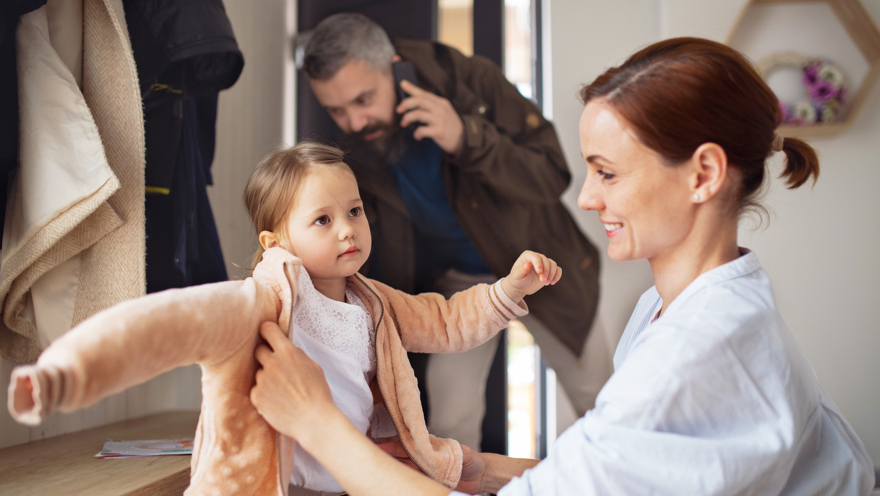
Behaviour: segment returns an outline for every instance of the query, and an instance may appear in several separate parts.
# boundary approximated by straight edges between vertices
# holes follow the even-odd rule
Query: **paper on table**
[[[121,458],[151,456],[182,455],[191,455],[193,448],[193,438],[181,438],[183,439],[161,440],[143,440],[123,441],[107,439],[101,452],[95,455],[96,458]]]

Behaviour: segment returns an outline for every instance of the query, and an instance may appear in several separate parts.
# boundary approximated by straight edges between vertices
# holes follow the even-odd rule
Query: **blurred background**
[[[225,0],[224,5],[246,63],[237,84],[219,95],[213,181],[208,191],[229,277],[240,278],[257,245],[240,197],[254,165],[269,150],[325,128],[328,122],[295,70],[295,35],[332,13],[354,9],[374,17],[391,35],[440,40],[468,54],[484,54],[503,67],[508,79],[554,123],[574,178],[564,200],[584,231],[603,253],[608,240],[596,215],[578,210],[575,199],[586,172],[579,154],[577,124],[582,107],[575,96],[580,86],[649,43],[675,36],[698,36],[730,43],[754,59],[785,48],[834,60],[846,74],[848,87],[856,89],[871,68],[828,3],[816,1],[768,3],[739,0],[368,0],[356,1],[268,0],[259,1]],[[816,372],[875,460],[880,458],[880,267],[880,92],[873,88],[851,126],[835,135],[810,138],[822,161],[821,177],[815,187],[788,192],[775,178],[782,164],[770,164],[774,177],[765,197],[770,216],[762,224],[756,216],[744,219],[740,244],[755,250],[774,283],[778,306]],[[492,388],[502,410],[486,413],[498,433],[496,449],[519,457],[543,457],[557,436],[575,420],[572,408],[527,331],[515,322],[497,359]],[[639,296],[653,284],[647,262],[614,263],[603,254],[601,307],[614,347]],[[126,418],[135,409],[104,404],[32,430],[14,424],[7,415],[0,416],[0,448]],[[199,408],[198,369],[171,372],[150,396],[150,410]],[[784,97],[799,89],[790,75],[781,74],[769,82]],[[880,1],[861,0],[875,24],[880,22]],[[13,364],[0,358],[0,371],[7,379]]]

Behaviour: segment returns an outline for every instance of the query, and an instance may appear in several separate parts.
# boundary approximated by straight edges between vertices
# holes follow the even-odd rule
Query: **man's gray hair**
[[[305,49],[303,68],[310,79],[325,80],[332,78],[347,62],[354,60],[363,60],[376,69],[388,73],[395,50],[386,32],[377,24],[362,14],[352,13],[338,13],[323,19],[312,32]]]

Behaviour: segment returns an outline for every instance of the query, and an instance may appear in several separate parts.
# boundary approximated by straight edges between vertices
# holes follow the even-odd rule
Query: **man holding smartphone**
[[[451,47],[429,41],[389,40],[383,29],[363,15],[346,13],[329,16],[314,29],[305,49],[303,66],[316,97],[346,136],[374,239],[371,257],[364,273],[404,292],[436,291],[447,296],[480,282],[495,282],[525,249],[538,251],[555,260],[564,271],[561,281],[527,300],[531,314],[522,319],[570,397],[579,417],[592,407],[599,390],[612,372],[611,355],[613,348],[595,315],[598,307],[599,255],[578,228],[559,198],[571,180],[553,125],[505,78],[499,67],[481,56],[467,57]],[[497,338],[467,353],[429,356],[425,383],[431,411],[426,412],[430,432],[479,449],[486,379],[498,344]]]

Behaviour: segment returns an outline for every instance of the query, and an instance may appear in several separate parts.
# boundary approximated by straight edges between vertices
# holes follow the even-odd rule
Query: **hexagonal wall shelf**
[[[868,64],[868,69],[858,89],[849,91],[851,96],[842,121],[828,124],[814,125],[784,125],[779,128],[780,133],[786,136],[809,137],[832,136],[850,127],[860,112],[880,76],[880,32],[859,0],[752,0],[745,5],[727,39],[728,45],[732,41],[747,10],[753,5],[775,3],[810,3],[825,2],[829,5]]]

